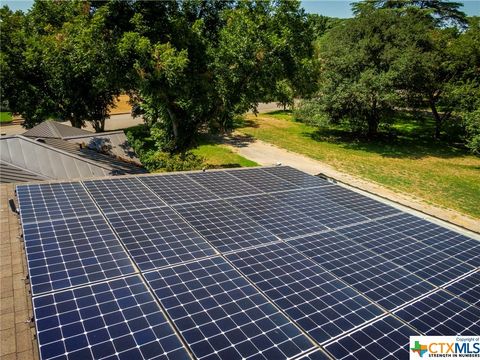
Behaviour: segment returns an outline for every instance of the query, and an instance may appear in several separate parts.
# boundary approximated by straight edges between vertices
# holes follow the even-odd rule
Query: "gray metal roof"
[[[44,180],[48,180],[48,178],[42,175],[31,172],[25,169],[20,168],[13,165],[0,160],[0,183],[28,182],[40,181]]]
[[[100,163],[111,169],[112,173],[117,174],[130,174],[143,173],[147,172],[143,168],[139,167],[139,163],[125,161],[119,160],[112,156],[103,154],[77,143],[73,143],[65,140],[48,138],[49,139],[39,139],[46,144],[69,153]]]
[[[117,160],[107,155],[100,154],[93,150],[87,149],[81,149],[78,145],[70,143],[64,140],[47,138],[39,141],[21,135],[0,137],[0,158],[3,163],[30,173],[32,173],[44,178],[61,180],[62,179],[77,179],[146,172],[145,170],[132,164]],[[22,181],[20,176],[12,179],[12,182],[17,181]]]
[[[101,153],[109,155],[123,160],[141,165],[140,161],[131,147],[124,132],[121,130],[119,131],[115,131],[85,135],[83,136],[75,136],[63,138],[69,142],[80,144]]]
[[[93,133],[89,131],[85,130],[62,124],[59,122],[51,120],[46,120],[32,128],[21,135],[34,138],[63,138],[73,136],[79,136],[92,135]]]

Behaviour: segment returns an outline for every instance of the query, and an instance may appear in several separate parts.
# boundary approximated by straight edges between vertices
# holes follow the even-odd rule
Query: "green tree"
[[[404,105],[413,108],[428,106],[435,121],[435,138],[439,138],[444,124],[451,116],[457,106],[448,90],[452,88],[452,84],[457,83],[464,80],[464,74],[474,63],[465,61],[464,54],[465,49],[459,48],[456,44],[461,36],[467,24],[467,19],[464,13],[458,9],[463,5],[458,2],[435,0],[403,0],[399,1],[387,0],[375,0],[367,4],[363,3],[354,4],[355,13],[360,13],[367,7],[373,7],[379,9],[391,9],[397,11],[400,17],[422,19],[416,24],[411,24],[410,35],[406,37],[401,46],[404,50],[395,65],[402,74],[396,85],[403,95]]]
[[[76,127],[82,127],[85,121],[91,121],[96,131],[103,131],[105,121],[116,97],[120,94],[120,87],[122,72],[122,63],[110,32],[106,29],[103,11],[99,10],[92,15],[88,13],[74,18],[71,22],[64,23],[61,29],[50,35],[42,36],[43,45],[42,60],[48,74],[48,85],[54,93],[54,100],[56,104],[55,114],[62,119],[68,120]]]
[[[2,86],[2,97],[7,98],[12,111],[20,114],[24,117],[26,126],[30,127],[50,116],[71,122],[72,126],[81,127],[87,121],[91,121],[96,131],[103,131],[105,120],[116,96],[120,93],[121,61],[111,32],[105,27],[105,15],[103,11],[91,12],[88,3],[76,1],[69,2],[37,1],[30,12],[25,15],[2,10]]]
[[[309,34],[304,15],[297,2],[286,1],[270,2],[250,2],[180,1],[155,4],[144,2],[132,2],[133,15],[130,21],[132,28],[125,32],[119,46],[125,61],[132,64],[132,71],[128,76],[131,80],[131,89],[156,139],[163,139],[162,150],[173,152],[183,150],[192,144],[199,129],[222,130],[231,126],[234,115],[255,107],[264,97],[275,93],[277,81],[287,80],[297,92],[307,91],[309,85],[303,71],[308,68],[311,54],[311,41],[304,42],[305,36]]]
[[[303,114],[310,114],[317,109],[326,115],[315,116],[321,123],[330,122],[336,123],[342,122],[348,125],[353,131],[365,133],[368,137],[375,137],[378,131],[379,125],[388,121],[401,95],[396,90],[396,81],[402,75],[395,64],[402,55],[402,50],[400,45],[418,20],[400,16],[397,12],[389,9],[377,9],[365,3],[361,10],[356,17],[330,30],[320,41],[319,47],[320,79],[319,83],[320,89],[315,97],[302,105],[304,110]],[[298,115],[303,115],[301,110]]]
[[[2,102],[6,102],[12,112],[20,114],[24,117],[26,126],[30,127],[46,118],[53,110],[54,104],[51,98],[52,93],[46,85],[47,75],[41,65],[41,56],[37,50],[41,48],[41,44],[35,36],[34,38],[28,28],[28,19],[21,11],[13,12],[4,6],[0,11],[0,89]]]

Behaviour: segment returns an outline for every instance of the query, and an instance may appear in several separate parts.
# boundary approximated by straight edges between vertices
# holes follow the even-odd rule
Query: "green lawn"
[[[12,117],[11,113],[7,112],[0,112],[0,123],[8,123],[12,121]]]
[[[469,154],[463,149],[455,145],[454,141],[436,142],[432,139],[432,124],[429,118],[411,114],[404,114],[397,124],[390,129],[387,136],[380,140],[370,141],[357,139],[341,128],[326,129],[322,130],[294,121],[288,112],[277,111],[269,114],[262,114],[257,117],[248,114],[244,121],[238,124],[238,131],[289,150],[323,161],[337,169],[383,185],[388,188],[420,197],[430,203],[455,210],[477,218],[480,216],[480,158]]]
[[[214,136],[200,135],[197,141],[197,146],[189,150],[194,156],[194,160],[181,166],[181,170],[192,170],[206,168],[223,168],[246,167],[258,166],[258,164],[235,153],[225,146],[218,143],[218,139]],[[178,168],[178,157],[172,156],[165,153],[161,154],[162,162],[157,162],[149,163],[148,157],[142,157],[142,153],[149,152],[154,152],[158,154],[155,142],[150,136],[149,131],[142,125],[136,126],[124,129],[130,144],[140,156],[140,159],[144,165],[150,164],[150,171],[167,171],[171,168]],[[165,161],[169,163],[165,167]]]
[[[233,152],[225,146],[218,144],[213,144],[205,143],[200,145],[196,148],[191,151],[196,155],[205,158],[205,163],[208,168],[223,168],[246,167],[258,166],[259,165],[255,162],[247,159]]]

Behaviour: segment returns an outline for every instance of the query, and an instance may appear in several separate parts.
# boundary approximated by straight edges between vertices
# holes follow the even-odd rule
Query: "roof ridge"
[[[44,122],[47,124],[48,128],[49,127],[56,137],[61,138],[62,138],[61,132],[60,131],[57,126],[57,122],[49,119]]]

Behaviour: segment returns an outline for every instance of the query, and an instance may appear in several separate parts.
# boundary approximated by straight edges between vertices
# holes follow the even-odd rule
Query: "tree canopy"
[[[98,132],[103,130],[105,121],[119,94],[128,92],[136,115],[143,116],[148,130],[161,151],[173,153],[189,149],[200,131],[216,132],[230,129],[236,115],[255,109],[260,101],[275,101],[285,107],[293,107],[295,97],[305,99],[296,113],[298,118],[319,124],[343,124],[356,133],[374,137],[393,119],[392,114],[400,108],[429,110],[436,124],[434,136],[441,139],[447,122],[455,121],[463,125],[465,139],[470,146],[476,141],[478,132],[479,45],[479,18],[467,18],[460,8],[461,3],[442,0],[384,0],[362,1],[353,4],[354,18],[336,19],[304,12],[299,1],[280,0],[252,1],[177,0],[173,1],[40,1],[36,0],[28,13],[13,12],[4,6],[0,11],[0,88],[3,104],[23,116],[27,128],[49,117],[72,122],[73,126],[81,127],[89,120]]]

